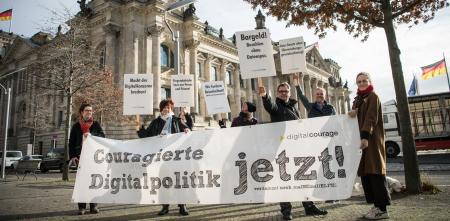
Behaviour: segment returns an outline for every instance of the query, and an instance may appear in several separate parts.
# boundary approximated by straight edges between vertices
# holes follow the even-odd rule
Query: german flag
[[[444,59],[442,60],[437,62],[429,65],[427,66],[421,67],[422,71],[422,75],[421,78],[422,80],[426,80],[433,77],[441,75],[445,75],[447,72],[445,60]]]
[[[0,13],[0,21],[8,21],[12,19],[12,9],[8,9],[10,10],[7,10],[3,12]]]

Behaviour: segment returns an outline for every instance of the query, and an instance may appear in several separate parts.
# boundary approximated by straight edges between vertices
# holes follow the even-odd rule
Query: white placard
[[[236,32],[236,45],[238,49],[238,52],[242,78],[245,79],[261,77],[275,76],[276,75],[274,59],[273,54],[273,48],[271,39],[270,34],[268,29],[259,29],[250,31]]]
[[[132,115],[141,114],[146,115],[153,114],[153,74],[124,74],[124,88],[123,95],[124,93],[123,108],[123,115]]]
[[[171,78],[171,97],[174,102],[175,107],[190,107],[194,106],[194,80],[193,75],[173,75]]]
[[[84,141],[72,199],[76,202],[134,204],[207,204],[252,203],[337,200],[350,198],[361,155],[359,144],[360,140],[357,119],[344,115],[333,116],[313,118],[309,119],[223,129],[197,131],[123,141],[90,136]]]
[[[282,74],[289,74],[301,72],[306,73],[306,59],[305,54],[306,54],[304,42],[302,37],[295,38],[285,39],[279,41],[279,45],[281,65]]]
[[[220,113],[227,113],[231,111],[230,108],[225,89],[223,81],[213,81],[211,82],[205,82],[203,85],[203,90],[207,109],[208,115],[210,115]]]

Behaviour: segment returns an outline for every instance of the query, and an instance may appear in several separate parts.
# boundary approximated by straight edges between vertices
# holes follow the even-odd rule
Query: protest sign
[[[298,38],[293,38],[281,40],[279,42],[280,59],[281,65],[282,74],[289,74],[301,72],[306,73],[306,68],[305,47],[303,37],[296,37]]]
[[[72,198],[74,202],[135,204],[214,204],[237,203],[256,203],[335,200],[350,198],[361,155],[359,147],[360,140],[357,119],[343,115],[307,119],[223,129],[199,131],[123,141],[90,136],[84,142]]]
[[[259,30],[236,32],[236,45],[238,49],[239,60],[240,64],[242,79],[247,79],[252,78],[274,76],[276,75],[275,66],[273,55],[273,49],[272,42],[270,38],[270,34],[268,29],[257,29]]]
[[[194,106],[194,82],[193,75],[173,75],[171,78],[171,97],[174,102],[176,108],[177,107],[190,107]]]
[[[153,114],[153,74],[124,74],[124,88],[123,95],[124,93],[123,104],[123,115],[149,114]]]
[[[203,85],[203,89],[207,110],[208,114],[210,115],[220,113],[227,113],[231,111],[230,108],[225,89],[223,81],[213,81],[211,82],[205,82]]]

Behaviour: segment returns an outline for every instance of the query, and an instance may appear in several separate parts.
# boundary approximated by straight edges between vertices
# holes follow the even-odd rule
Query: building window
[[[228,85],[231,85],[232,81],[232,72],[229,70],[227,70],[226,73],[225,83]]]
[[[165,45],[161,44],[160,47],[160,60],[161,64],[159,64],[163,67],[174,68],[174,55],[172,51]]]
[[[241,88],[246,88],[246,86],[243,79],[242,80],[242,76],[240,73],[239,75]]]
[[[63,111],[59,111],[58,113],[57,126],[59,129],[63,124]]]
[[[217,81],[217,67],[212,67],[210,71],[210,81]]]
[[[197,62],[197,67],[196,68],[197,74],[199,77],[203,77],[203,68],[201,63],[199,62]]]
[[[106,51],[105,53],[106,48],[105,48],[101,50],[99,57],[99,67],[100,69],[104,69],[105,67],[106,55]]]
[[[161,100],[163,100],[169,98],[170,98],[171,94],[171,92],[170,88],[162,87],[161,88]]]
[[[252,90],[256,90],[256,80],[255,79],[251,79],[251,86]]]
[[[169,65],[169,50],[167,46],[163,45],[161,45],[160,48],[160,58],[161,66],[166,67],[170,66]]]

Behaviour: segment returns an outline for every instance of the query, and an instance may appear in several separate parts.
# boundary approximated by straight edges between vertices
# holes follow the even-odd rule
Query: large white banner
[[[298,37],[296,38],[285,39],[279,41],[279,45],[282,74],[290,74],[300,72],[306,73],[306,66],[305,47],[303,37]]]
[[[359,147],[360,141],[357,120],[344,115],[333,116],[233,128],[200,131],[124,141],[89,136],[84,143],[72,198],[74,202],[116,203],[133,204],[178,204],[183,203],[196,204],[249,203],[334,200],[350,198],[361,154]]]
[[[153,114],[153,74],[124,74],[123,109],[123,115],[148,114],[146,115]]]
[[[261,77],[276,76],[275,65],[273,55],[273,48],[271,39],[270,34],[268,29],[259,29],[250,31],[236,32],[236,44],[238,51],[240,65],[242,78],[245,79]]]
[[[171,97],[174,102],[176,108],[177,107],[190,107],[194,106],[194,80],[193,75],[175,75],[171,76]]]
[[[220,113],[227,113],[231,111],[227,97],[225,88],[224,83],[223,81],[210,81],[212,82],[207,82],[203,83],[203,89],[207,111],[209,115]]]

